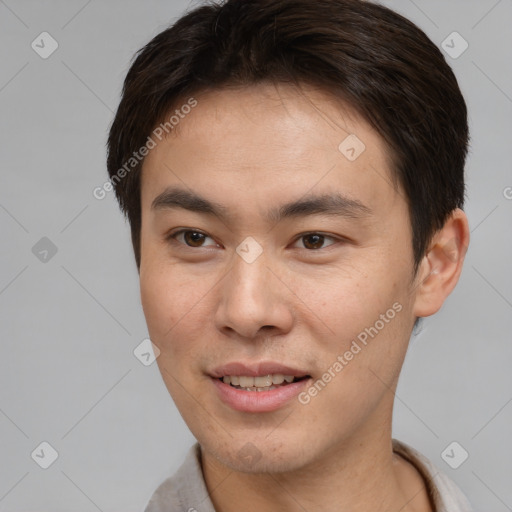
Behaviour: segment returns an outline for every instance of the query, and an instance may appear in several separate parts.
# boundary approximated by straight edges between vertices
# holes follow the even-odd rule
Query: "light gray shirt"
[[[190,449],[183,463],[176,473],[161,483],[151,497],[144,512],[216,512],[210,499],[203,476],[201,464],[201,455],[199,443],[195,443]],[[473,512],[468,500],[455,483],[444,474],[424,456],[411,447],[400,441],[393,439],[393,450],[414,465],[424,478],[428,494],[434,506],[435,512]]]

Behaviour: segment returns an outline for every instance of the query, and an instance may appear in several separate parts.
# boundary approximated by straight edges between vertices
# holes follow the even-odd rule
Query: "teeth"
[[[272,383],[278,385],[283,383],[285,379],[283,374],[275,374],[273,375],[272,376]]]
[[[254,386],[254,377],[248,376],[240,376],[239,379],[239,385],[242,387],[250,387]]]
[[[254,380],[254,386],[259,388],[264,387],[268,387],[272,385],[272,375],[268,375],[260,377],[255,377]]]
[[[254,388],[258,388],[258,390],[265,390],[274,389],[275,386],[283,384],[283,382],[292,383],[295,377],[290,375],[276,374],[270,374],[268,375],[255,377],[249,376],[224,376],[222,379],[225,384],[231,384],[235,386],[239,386],[248,390],[253,390]]]
[[[267,387],[258,387],[260,388],[253,387],[241,388],[239,389],[243,389],[247,391],[254,391],[258,392],[272,390],[272,389],[276,389],[277,386],[271,386]]]

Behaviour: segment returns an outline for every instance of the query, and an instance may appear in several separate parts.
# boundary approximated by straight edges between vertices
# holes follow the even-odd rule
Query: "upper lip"
[[[247,363],[237,362],[231,362],[215,368],[211,372],[211,377],[220,378],[226,376],[252,376],[254,377],[272,374],[282,374],[287,376],[302,377],[308,375],[306,371],[288,366],[277,362],[269,361],[264,361],[260,362]]]

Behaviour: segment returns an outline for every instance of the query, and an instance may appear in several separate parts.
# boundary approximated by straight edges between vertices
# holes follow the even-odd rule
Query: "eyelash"
[[[187,249],[206,249],[213,246],[196,247],[188,246],[187,244],[177,241],[176,238],[178,235],[189,232],[204,235],[205,237],[214,239],[208,235],[200,230],[190,229],[180,229],[169,234],[165,236],[166,241],[179,244],[183,246]],[[347,240],[341,238],[328,235],[321,232],[312,231],[300,234],[295,238],[294,243],[295,243],[302,238],[313,235],[319,235],[326,239],[330,239],[336,242],[330,245],[319,249],[315,249],[299,248],[311,253],[320,251],[337,244],[335,243],[339,242],[343,243]]]

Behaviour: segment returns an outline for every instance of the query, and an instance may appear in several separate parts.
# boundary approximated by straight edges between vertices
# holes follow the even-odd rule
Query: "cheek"
[[[386,367],[386,360],[394,367],[402,357],[407,346],[408,332],[410,325],[410,295],[408,285],[408,267],[401,265],[392,266],[386,263],[392,261],[382,255],[375,255],[374,263],[359,261],[357,265],[351,266],[350,271],[334,271],[317,282],[318,286],[313,286],[310,282],[304,289],[313,315],[309,313],[310,318],[318,317],[328,330],[328,334],[322,343],[327,353],[331,354],[332,364],[338,355],[342,355],[347,351],[358,351],[357,346],[353,346],[353,342],[359,344],[362,350],[352,357],[360,363],[348,365],[354,370],[360,364],[367,366]]]
[[[171,294],[169,292],[173,287],[172,283],[168,282],[165,276],[157,272],[153,268],[150,270],[141,265],[140,280],[140,284],[141,302],[148,327],[151,337],[154,342],[161,341],[166,325],[168,330],[173,324],[173,312],[175,308]],[[146,266],[151,268],[151,265]]]
[[[393,304],[396,298],[392,300],[392,294],[389,289],[390,284],[387,279],[377,272],[373,272],[359,260],[358,266],[354,265],[339,267],[332,267],[323,271],[297,276],[293,288],[304,303],[303,315],[310,318],[315,324],[324,325],[328,337],[335,336],[337,341],[350,339],[371,322],[372,323]]]
[[[140,279],[141,302],[148,327],[152,340],[160,345],[172,334],[176,325],[178,325],[182,310],[187,307],[186,294],[183,294],[183,287],[176,273],[165,271],[159,265],[149,263],[141,268]]]
[[[151,340],[159,347],[163,356],[174,356],[191,349],[191,340],[201,340],[199,330],[205,326],[205,319],[209,317],[206,310],[208,297],[208,283],[172,265],[167,265],[148,264],[145,268],[141,266],[140,281],[141,302]],[[181,344],[175,341],[182,340]],[[187,343],[182,342],[187,339]]]

